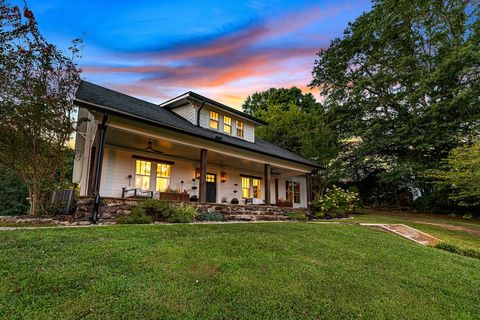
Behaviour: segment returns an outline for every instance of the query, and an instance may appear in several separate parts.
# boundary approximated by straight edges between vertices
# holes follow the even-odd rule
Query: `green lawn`
[[[453,244],[466,249],[473,249],[480,252],[480,219],[476,218],[470,220],[466,220],[459,217],[453,218],[447,215],[409,213],[397,212],[362,211],[362,213],[354,215],[354,219],[348,222],[365,223],[401,223],[418,229],[441,239],[442,241]],[[458,230],[451,230],[455,228]]]
[[[46,319],[151,318],[174,319],[297,319],[301,318],[346,319],[472,319],[480,317],[480,275],[479,260],[421,246],[393,235],[354,225],[298,223],[263,223],[259,224],[114,226],[109,227],[4,231],[0,233],[0,318]]]

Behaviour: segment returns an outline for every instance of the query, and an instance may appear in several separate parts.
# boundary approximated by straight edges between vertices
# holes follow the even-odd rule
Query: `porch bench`
[[[154,192],[152,191],[147,191],[136,188],[132,189],[126,189],[124,186],[122,189],[122,198],[153,198],[154,196]]]
[[[246,198],[245,200],[245,204],[248,205],[265,205],[264,200],[255,198]]]

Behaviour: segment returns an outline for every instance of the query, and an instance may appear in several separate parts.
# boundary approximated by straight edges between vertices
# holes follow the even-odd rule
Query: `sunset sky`
[[[311,72],[316,52],[327,47],[332,39],[341,35],[348,23],[370,8],[370,1],[240,1],[236,3],[232,1],[128,1],[100,0],[94,1],[28,0],[28,5],[34,13],[47,40],[63,48],[68,47],[70,39],[81,37],[84,41],[83,57],[78,62],[83,70],[82,77],[86,80],[157,103],[188,91],[194,91],[235,107],[240,107],[245,97],[254,92],[265,90],[271,87],[289,87],[294,85],[306,90],[311,78]],[[22,5],[20,1],[10,1]]]

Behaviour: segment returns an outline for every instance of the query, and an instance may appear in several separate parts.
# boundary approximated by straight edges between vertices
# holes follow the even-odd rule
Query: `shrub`
[[[133,211],[130,214],[121,216],[117,218],[117,223],[122,224],[148,224],[152,222],[152,218],[151,217],[146,215],[144,212],[131,210]]]
[[[444,242],[441,242],[434,246],[436,248],[461,255],[474,258],[480,259],[480,251],[479,251],[472,249],[468,249],[462,248],[456,245]]]
[[[218,212],[209,212],[205,213],[202,213],[197,216],[197,220],[200,221],[224,221],[225,219],[224,215],[222,213]]]
[[[345,190],[335,186],[334,185],[331,189],[327,189],[324,195],[311,202],[311,208],[313,213],[317,215],[322,214],[326,215],[327,214],[333,215],[349,213],[354,211],[355,207],[359,202],[359,197],[358,192]]]
[[[282,215],[288,216],[288,217],[293,220],[304,221],[308,219],[304,212],[298,211],[289,211],[291,212],[286,212]]]
[[[176,204],[166,201],[154,199],[148,199],[141,202],[138,206],[133,208],[130,216],[140,217],[145,216],[149,217],[149,222],[154,221],[163,221],[175,223],[180,223],[191,222],[195,217],[197,213],[196,209],[193,205],[184,203]]]
[[[197,214],[197,210],[196,209],[193,205],[189,204],[185,204],[181,203],[181,204],[176,206],[172,205],[174,208],[170,215],[166,217],[166,221],[174,223],[183,223],[192,222],[195,218]]]

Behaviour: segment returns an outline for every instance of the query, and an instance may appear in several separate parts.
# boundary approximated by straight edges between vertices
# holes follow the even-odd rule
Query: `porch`
[[[311,192],[309,184],[310,168],[285,161],[252,153],[246,150],[207,143],[200,144],[190,136],[179,136],[147,126],[140,128],[131,126],[127,123],[111,119],[106,126],[99,125],[90,142],[86,138],[78,143],[77,151],[74,173],[74,178],[80,185],[80,196],[93,196],[96,186],[101,197],[119,198],[142,195],[161,198],[162,193],[186,193],[191,201],[202,203],[216,203],[262,205],[280,205],[301,208],[307,207]]]

